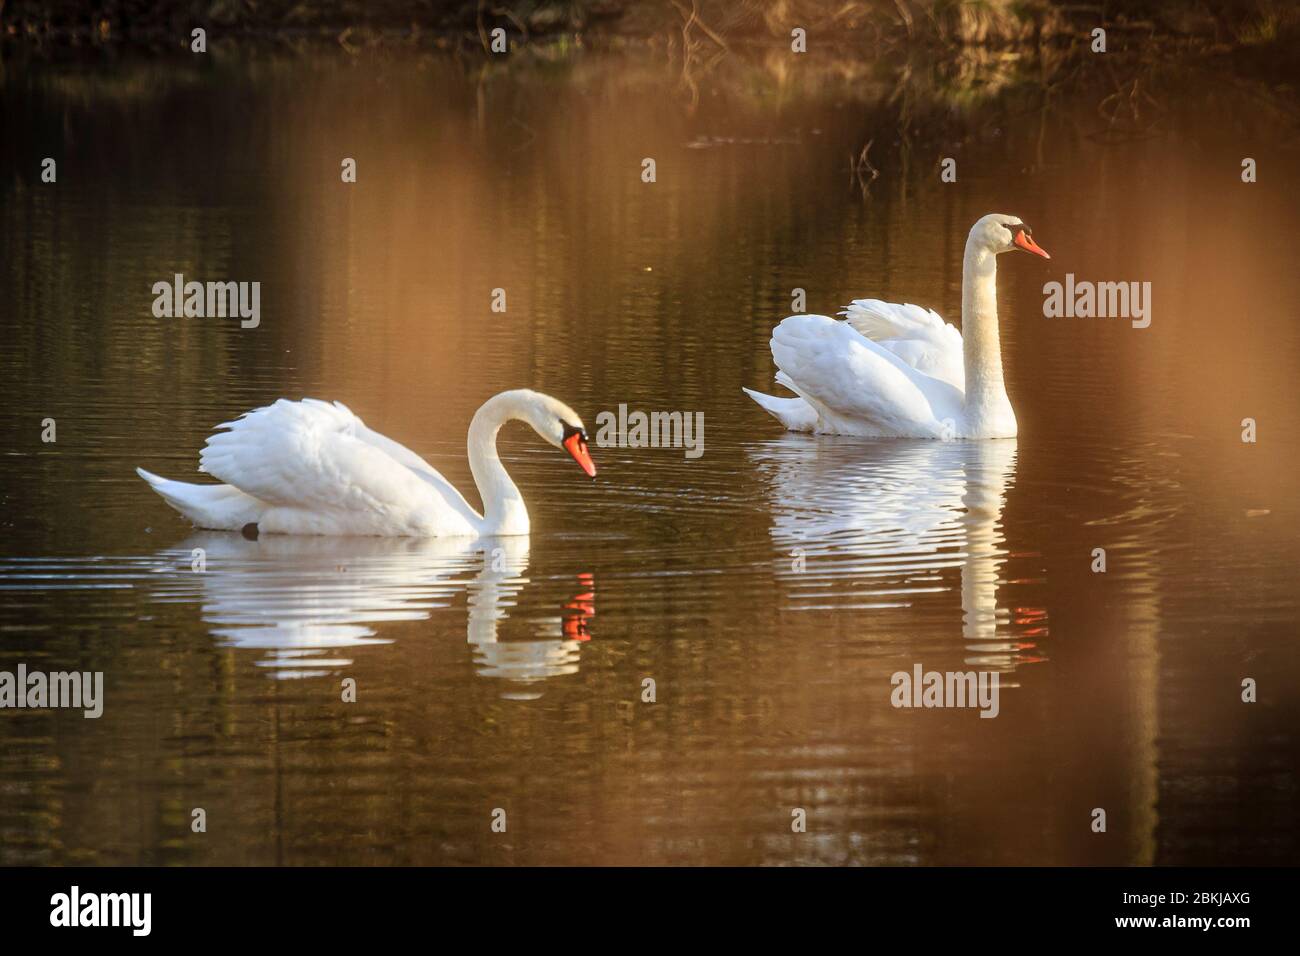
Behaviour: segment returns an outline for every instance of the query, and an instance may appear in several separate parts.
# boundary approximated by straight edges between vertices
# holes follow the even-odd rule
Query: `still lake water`
[[[1247,83],[1226,87],[1196,73],[1154,78],[1121,114],[1102,75],[1044,100],[1017,88],[997,58],[962,66],[999,79],[955,106],[910,73],[906,109],[947,124],[899,141],[892,67],[796,75],[776,56],[695,78],[699,104],[655,56],[589,55],[484,68],[436,56],[263,55],[90,64],[4,63],[0,176],[0,669],[103,670],[107,701],[97,722],[71,712],[0,710],[0,863],[324,864],[329,863],[1099,864],[1296,862],[1300,413],[1295,114]],[[424,456],[476,501],[463,450],[470,415],[493,392],[522,385],[560,396],[587,419],[618,407],[705,413],[705,451],[598,448],[596,483],[521,426],[506,431],[502,451],[531,508],[533,535],[498,545],[396,540],[245,538],[193,531],[134,475],[135,466],[186,479],[212,426],[280,396],[334,398]],[[1017,441],[953,444],[788,436],[740,391],[771,386],[770,330],[805,288],[809,310],[832,313],[857,296],[922,303],[959,322],[961,251],[969,224],[990,210],[1022,216],[1054,258],[1002,257],[999,290],[1008,388],[1022,428]],[[261,327],[242,331],[234,320],[153,318],[151,286],[175,275],[262,282]],[[1042,284],[1071,272],[1079,279],[1152,282],[1152,324],[1042,317]],[[890,707],[891,673],[989,668],[1003,675],[999,715]],[[868,139],[880,174],[864,196],[847,164]],[[957,157],[958,183],[939,183],[937,161]],[[1242,156],[1259,161],[1259,183],[1240,182]],[[40,183],[42,157],[57,158],[58,184]],[[357,159],[358,183],[340,183],[341,158]],[[1258,681],[1259,703],[1240,702],[1244,677]],[[791,809],[807,810],[807,834],[791,833]],[[657,183],[641,182],[642,158],[656,158]],[[508,832],[490,831],[493,808],[507,810]],[[1258,421],[1258,442],[1241,442],[1244,417]],[[207,811],[207,833],[190,832],[193,808]],[[1091,572],[1093,548],[1106,548],[1107,573]],[[489,310],[495,288],[506,289],[507,313]]]

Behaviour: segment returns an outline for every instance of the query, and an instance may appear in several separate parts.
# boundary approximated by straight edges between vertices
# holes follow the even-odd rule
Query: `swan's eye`
[[[584,429],[578,426],[572,425],[560,420],[564,430],[562,439],[567,440],[575,435],[579,435],[583,444],[588,443],[588,438]]]

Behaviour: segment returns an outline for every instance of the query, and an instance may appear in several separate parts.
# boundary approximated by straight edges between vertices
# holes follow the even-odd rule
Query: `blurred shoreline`
[[[67,50],[128,45],[159,52],[188,52],[192,29],[205,28],[208,42],[260,40],[276,45],[331,44],[350,52],[370,47],[414,46],[428,48],[488,51],[494,30],[504,30],[513,48],[520,43],[605,48],[647,44],[681,56],[727,54],[736,46],[790,46],[792,29],[804,29],[810,47],[883,50],[902,45],[940,50],[968,46],[1000,47],[1047,44],[1088,49],[1095,27],[1106,29],[1108,52],[1138,45],[1221,51],[1245,48],[1268,59],[1281,58],[1292,69],[1300,39],[1300,8],[1282,0],[1226,0],[1217,3],[1176,0],[1138,0],[1120,5],[1027,0],[987,0],[979,3],[933,0],[545,0],[488,3],[482,0],[426,0],[414,3],[391,0],[165,0],[155,3],[126,0],[0,0],[0,34],[6,47],[19,45],[54,55]]]
[[[11,106],[30,96],[132,105],[190,85],[239,81],[251,63],[265,79],[302,66],[310,70],[354,69],[378,83],[407,69],[427,70],[482,90],[495,83],[528,84],[544,97],[557,83],[617,87],[670,101],[693,121],[686,146],[697,149],[731,145],[795,145],[837,124],[834,114],[848,107],[863,117],[858,134],[837,146],[847,158],[847,175],[866,194],[881,171],[909,163],[908,149],[928,141],[954,143],[998,135],[1005,126],[1020,128],[1028,115],[1045,130],[1050,116],[1069,115],[1073,134],[1105,143],[1131,142],[1158,135],[1174,122],[1172,106],[1194,99],[1202,114],[1247,136],[1249,127],[1265,126],[1281,149],[1300,149],[1300,109],[1295,95],[1297,35],[1284,16],[1267,21],[1267,5],[1235,4],[1237,23],[1256,22],[1255,32],[1187,13],[1198,8],[1177,6],[1190,33],[1161,32],[1155,20],[1106,21],[1106,53],[1095,53],[1084,21],[1098,22],[1094,8],[1070,6],[1070,17],[1050,4],[1017,5],[1017,23],[1033,29],[1012,41],[1009,29],[965,31],[980,42],[938,40],[942,16],[927,17],[927,34],[913,16],[911,38],[900,12],[920,5],[839,5],[833,19],[850,10],[874,17],[861,29],[808,26],[809,54],[795,55],[772,18],[814,24],[824,3],[772,3],[760,23],[734,14],[698,29],[690,18],[715,7],[656,4],[566,4],[566,12],[600,9],[601,16],[582,20],[585,32],[524,33],[538,13],[554,4],[513,4],[525,13],[484,12],[485,25],[509,21],[510,55],[484,53],[476,30],[448,27],[436,34],[413,22],[407,28],[362,26],[342,30],[304,22],[302,13],[269,24],[277,4],[262,4],[246,20],[247,4],[211,3],[232,26],[210,26],[204,56],[189,52],[189,26],[160,24],[166,9],[124,31],[110,25],[97,34],[69,24],[16,33],[13,22],[39,8],[63,8],[64,3],[0,0],[6,42],[0,43],[0,90],[9,90]],[[347,3],[305,4],[323,19],[353,11]],[[1026,147],[1025,168],[1042,164],[1041,136]],[[933,9],[989,12],[1000,5],[932,4]],[[380,1],[363,18],[377,23],[393,6]],[[0,169],[8,165],[11,149],[0,143]],[[828,36],[840,39],[827,56]],[[119,19],[128,5],[114,4]]]

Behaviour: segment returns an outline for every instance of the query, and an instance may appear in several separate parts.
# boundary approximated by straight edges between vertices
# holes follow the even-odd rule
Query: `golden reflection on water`
[[[856,63],[798,76],[781,57],[699,75],[695,109],[663,64],[596,57],[479,70],[436,58],[392,59],[363,72],[312,58],[220,62],[215,78],[148,66],[70,77],[46,66],[1,90],[15,118],[4,156],[37,157],[64,134],[93,146],[51,191],[8,169],[0,213],[4,389],[0,663],[104,669],[112,707],[95,726],[56,714],[0,713],[0,862],[385,863],[1059,863],[1272,862],[1295,858],[1293,732],[1296,539],[1297,276],[1288,259],[1298,200],[1284,185],[1297,169],[1279,108],[1167,79],[1162,112],[1106,125],[1096,107],[1110,87],[1059,92],[1049,110],[1016,61],[971,57],[943,71]],[[338,398],[471,490],[463,443],[470,414],[490,393],[521,385],[555,393],[587,417],[619,405],[705,413],[706,453],[598,447],[599,481],[590,485],[523,429],[505,431],[502,448],[534,515],[532,537],[489,544],[261,538],[190,533],[131,473],[135,465],[184,478],[212,425],[281,395]],[[820,313],[863,295],[922,303],[958,320],[961,244],[971,221],[991,209],[1024,216],[1055,258],[1005,261],[999,274],[1008,385],[1023,432],[1013,443],[862,442],[783,435],[739,390],[770,385],[769,332],[800,288]],[[890,708],[889,675],[919,662],[932,669],[993,668],[1005,679],[1000,717]],[[263,281],[262,327],[151,318],[150,286],[174,274]],[[1042,285],[1069,272],[1081,279],[1152,282],[1153,324],[1042,318]],[[845,167],[868,138],[881,174],[864,197]],[[222,842],[194,839],[186,814],[199,801],[227,827]],[[1239,679],[1259,676],[1267,698],[1243,715]],[[960,179],[939,189],[931,167],[952,148]],[[59,443],[37,447],[31,422],[57,417]],[[944,93],[974,75],[987,81],[958,108]],[[916,121],[915,136],[895,141],[891,101]],[[955,123],[936,143],[919,132],[937,112]],[[511,837],[494,839],[487,812],[509,809]],[[1240,183],[1240,153],[1260,159],[1260,183]],[[809,810],[809,833],[789,832],[793,807]],[[339,182],[341,157],[357,159],[357,184]],[[1090,832],[1092,808],[1108,809],[1108,834]],[[1259,421],[1260,442],[1240,442],[1246,416]],[[640,181],[644,157],[657,158],[658,182]],[[1091,573],[1093,549],[1107,549],[1107,573]],[[356,704],[340,703],[343,679],[356,680]]]

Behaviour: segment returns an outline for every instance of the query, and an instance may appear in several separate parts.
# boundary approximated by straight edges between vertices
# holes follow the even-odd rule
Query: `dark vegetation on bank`
[[[1295,96],[1300,46],[1300,4],[1292,0],[1136,0],[1124,4],[1034,0],[709,0],[414,0],[0,0],[0,89],[16,93],[0,104],[10,123],[46,95],[131,104],[187,83],[240,82],[253,61],[263,75],[305,64],[333,70],[340,62],[382,78],[390,66],[456,63],[452,74],[482,91],[497,82],[545,99],[563,82],[613,83],[673,101],[691,121],[689,146],[701,149],[728,143],[788,144],[844,126],[835,116],[845,106],[859,111],[861,126],[842,142],[850,184],[865,195],[891,166],[907,167],[918,145],[1001,136],[1003,130],[1068,116],[1078,135],[1115,144],[1150,138],[1176,124],[1188,105],[1233,127],[1265,124],[1281,149],[1300,149],[1300,101]],[[510,37],[509,56],[489,52],[489,36],[500,26]],[[791,29],[806,29],[809,56],[791,56]],[[204,26],[209,57],[190,54],[191,30]],[[1023,159],[1028,168],[1044,161],[1041,134]],[[527,95],[512,106],[515,128],[526,129]],[[1092,30],[1106,30],[1107,53],[1099,58],[1092,50]],[[4,138],[0,136],[0,169],[12,164]],[[40,60],[54,69],[24,70],[26,63]]]
[[[191,29],[201,26],[214,36],[316,37],[350,46],[412,41],[444,46],[485,46],[489,32],[497,27],[528,41],[565,39],[590,44],[636,40],[669,44],[700,38],[721,48],[736,44],[789,41],[791,28],[802,27],[819,43],[1004,44],[1068,40],[1085,36],[1095,26],[1152,37],[1191,40],[1204,44],[1294,50],[1300,37],[1300,7],[1292,0],[1137,0],[1118,3],[1057,0],[75,0],[0,0],[0,29],[8,42],[58,47],[128,43],[167,47],[187,45]]]

